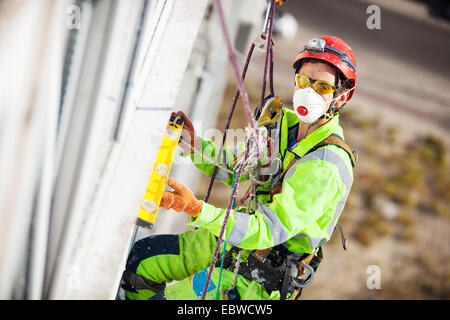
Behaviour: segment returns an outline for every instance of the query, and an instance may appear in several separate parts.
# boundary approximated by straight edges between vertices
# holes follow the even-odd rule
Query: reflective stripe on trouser
[[[179,235],[156,235],[137,241],[130,252],[127,263],[127,269],[145,278],[157,283],[169,283],[175,280],[179,281],[164,290],[163,296],[169,300],[194,299],[200,299],[204,289],[209,268],[217,241],[215,236],[206,229],[201,228],[193,231],[186,231]],[[242,299],[261,299],[278,298],[277,293],[273,293],[270,297],[263,287],[254,281],[250,281],[241,276],[238,276],[236,287]],[[155,296],[156,292],[149,289],[142,289],[135,292],[125,290],[126,298],[136,300],[145,300],[162,295]],[[215,299],[220,270],[220,267],[215,267],[206,299]],[[223,269],[220,289],[231,288],[234,276],[232,272]],[[223,295],[219,295],[219,299],[224,299]]]

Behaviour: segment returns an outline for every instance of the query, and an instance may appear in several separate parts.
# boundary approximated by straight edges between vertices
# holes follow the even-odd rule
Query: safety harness
[[[317,248],[310,254],[306,253],[302,254],[296,253],[289,251],[283,243],[274,247],[261,250],[253,250],[245,261],[241,262],[237,260],[241,256],[237,254],[243,249],[234,246],[226,252],[222,268],[238,274],[251,281],[255,281],[263,286],[269,295],[274,291],[279,291],[281,300],[290,299],[299,299],[303,288],[309,286],[312,282],[316,271],[323,257],[322,247]],[[333,145],[343,149],[348,155],[351,161],[352,167],[354,167],[357,159],[356,154],[337,134],[331,134],[311,148],[305,155],[309,154],[322,147]],[[280,174],[277,178],[274,186],[270,189],[271,198],[269,202],[271,202],[274,195],[282,192],[282,185],[285,174],[295,163],[300,157],[297,155]],[[239,294],[232,288],[228,293],[228,299],[233,300],[239,300]],[[340,230],[343,249],[346,250],[346,241],[341,226],[337,224]]]

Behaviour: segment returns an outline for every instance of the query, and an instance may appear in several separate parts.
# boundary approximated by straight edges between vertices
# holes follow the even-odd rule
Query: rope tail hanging
[[[249,119],[250,125],[252,129],[257,129],[256,122],[251,111],[248,95],[244,86],[244,81],[255,46],[253,42],[248,53],[245,65],[242,72],[242,76],[239,75],[239,70],[236,56],[228,31],[222,6],[221,0],[214,0],[217,10],[222,29],[226,42],[234,73],[237,79],[238,89],[234,97],[232,106],[229,113],[224,132],[222,142],[218,155],[205,199],[205,203],[208,201],[217,172],[226,139],[226,135],[230,125],[231,119],[235,109],[238,98],[242,95],[243,102]],[[223,242],[223,237],[231,210],[237,194],[237,189],[243,169],[249,157],[250,149],[255,149],[255,145],[251,148],[248,140],[244,156],[238,164],[239,166],[234,179],[232,191],[225,215],[224,220],[218,239],[209,270],[204,290],[201,298],[203,301],[206,297],[214,268],[220,251],[220,247]],[[266,63],[264,73],[263,90],[260,108],[262,108],[262,102],[264,98],[267,74],[267,67],[268,61],[270,58],[270,74],[269,78],[271,95],[274,96],[273,89],[273,55],[272,38],[273,20],[276,3],[279,5],[283,4],[278,0],[270,0],[270,8],[269,21],[266,57]],[[253,139],[250,136],[249,140]],[[258,150],[258,143],[256,147]]]

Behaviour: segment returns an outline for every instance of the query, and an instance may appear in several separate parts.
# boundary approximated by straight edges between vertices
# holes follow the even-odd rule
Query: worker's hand
[[[183,111],[180,111],[176,112],[172,112],[171,117],[180,117],[183,121],[184,123],[182,133],[182,139],[183,143],[181,145],[182,148],[188,151],[193,152],[196,139],[195,131],[191,121],[184,113]]]
[[[174,191],[164,191],[161,201],[160,205],[166,209],[173,209],[178,212],[184,212],[188,214],[193,217],[195,217],[200,213],[202,206],[202,202],[196,198],[191,190],[185,186],[176,181],[174,178],[170,177],[168,180],[168,185],[174,189]]]

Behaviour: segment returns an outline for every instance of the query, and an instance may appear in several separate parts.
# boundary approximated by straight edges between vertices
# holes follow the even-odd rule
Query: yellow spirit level
[[[183,121],[178,116],[177,118],[171,117],[161,144],[151,175],[139,212],[136,224],[141,227],[147,228],[151,229],[154,225],[157,213],[169,174],[172,163],[181,134],[183,126]]]

